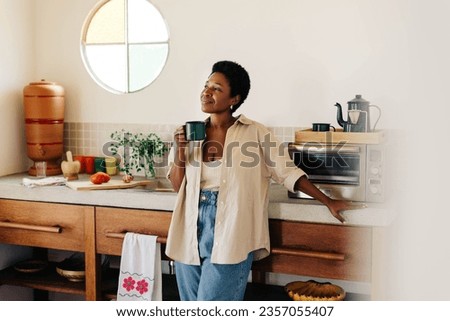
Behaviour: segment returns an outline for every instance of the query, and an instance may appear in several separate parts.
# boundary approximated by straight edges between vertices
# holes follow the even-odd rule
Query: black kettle
[[[337,108],[337,120],[338,124],[342,127],[344,132],[367,132],[374,131],[377,124],[381,116],[381,110],[378,106],[374,105],[370,105],[370,102],[364,99],[363,99],[361,95],[356,95],[354,99],[348,101],[347,120],[348,121],[344,121],[342,113],[342,106],[338,103],[334,104]],[[372,107],[378,109],[379,114],[374,126],[370,129],[370,108]]]

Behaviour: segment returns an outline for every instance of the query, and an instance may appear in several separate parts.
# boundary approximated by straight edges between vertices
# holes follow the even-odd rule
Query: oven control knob
[[[372,166],[370,170],[371,174],[376,175],[378,175],[380,172],[380,168],[375,166],[373,168]]]
[[[372,194],[378,194],[379,192],[379,187],[378,187],[374,185],[372,185],[371,187],[370,185],[370,190]]]

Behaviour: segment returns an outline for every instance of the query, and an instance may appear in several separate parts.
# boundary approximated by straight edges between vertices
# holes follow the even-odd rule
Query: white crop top
[[[214,161],[208,162],[202,162],[201,175],[200,188],[207,190],[218,191],[220,184],[220,174],[222,162],[223,160],[219,159]]]

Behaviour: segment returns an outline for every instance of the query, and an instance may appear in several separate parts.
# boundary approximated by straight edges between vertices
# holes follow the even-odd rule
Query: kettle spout
[[[342,113],[342,106],[338,103],[335,104],[335,105],[337,108],[337,120],[338,124],[342,127],[344,127],[347,123],[348,122],[344,121]]]

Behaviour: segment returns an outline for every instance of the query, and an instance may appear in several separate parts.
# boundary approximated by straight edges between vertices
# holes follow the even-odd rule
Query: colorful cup
[[[106,173],[110,175],[116,175],[117,173],[117,159],[114,157],[106,157],[105,159]]]
[[[86,174],[94,174],[95,172],[95,157],[93,156],[85,156],[84,158],[85,166],[85,170]]]
[[[105,158],[103,157],[95,157],[94,161],[95,167],[95,172],[105,172],[106,174]]]
[[[79,173],[82,174],[80,173],[85,173],[86,171],[86,166],[85,157],[83,156],[78,155],[73,157],[74,161],[79,161],[80,165],[80,168]]]

